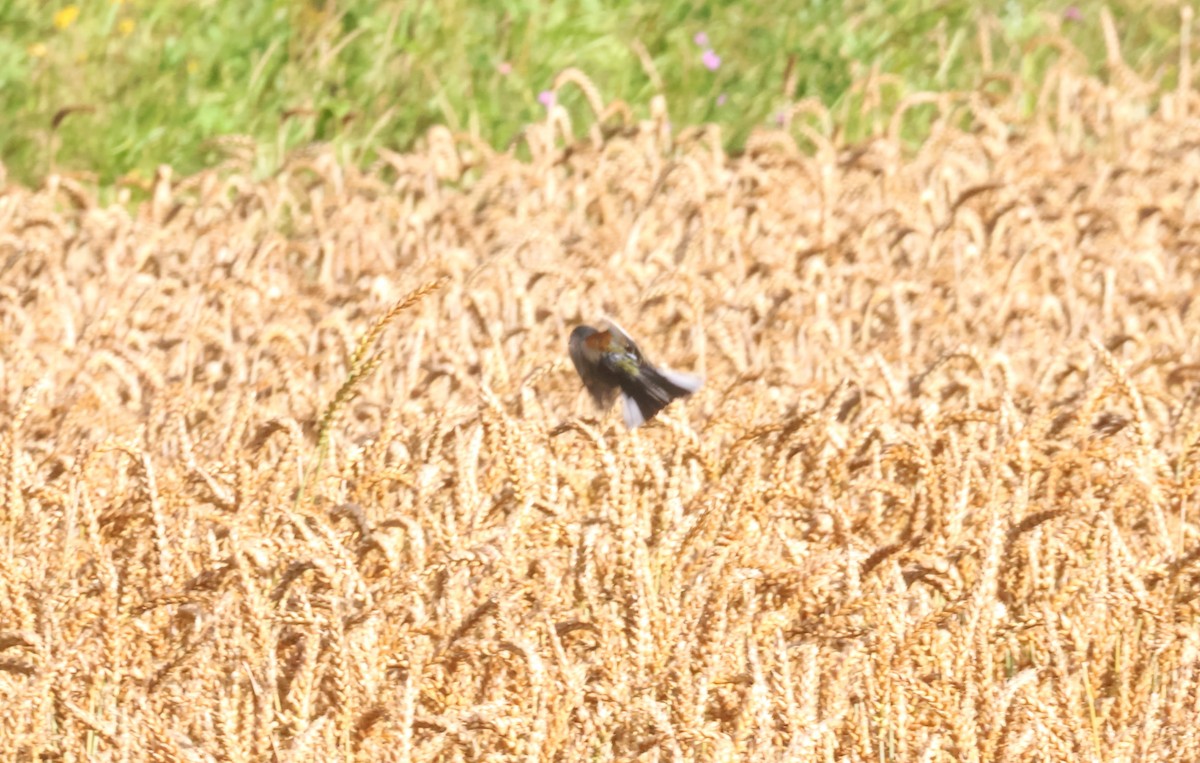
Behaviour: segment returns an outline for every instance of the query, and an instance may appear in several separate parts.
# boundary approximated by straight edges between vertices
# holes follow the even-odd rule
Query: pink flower
[[[1063,13],[1063,19],[1066,21],[1079,22],[1083,20],[1083,16],[1082,12],[1078,6],[1073,5],[1066,8]]]
[[[701,31],[696,33],[693,38],[694,43],[699,47],[706,48],[709,46],[709,38],[705,32]]]
[[[537,96],[537,100],[547,109],[551,108],[556,103],[556,93],[552,90],[544,90]]]
[[[703,54],[701,59],[704,66],[711,71],[715,71],[721,66],[721,58],[711,49],[707,49]]]
[[[500,74],[504,76],[509,75],[512,71],[512,66],[510,62],[506,61],[502,61],[497,65],[497,69]]]
[[[727,97],[726,93],[722,92],[717,96],[716,101],[716,106],[723,106],[727,101]]]

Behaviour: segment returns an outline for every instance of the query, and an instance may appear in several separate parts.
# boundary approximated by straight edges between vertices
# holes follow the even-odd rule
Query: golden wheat
[[[0,189],[0,496],[0,746],[8,759],[171,760],[1200,760],[1200,574],[1197,283],[1199,269],[1195,95],[1184,84],[1150,112],[1150,92],[1123,64],[1110,34],[1111,83],[1080,76],[1068,55],[1037,94],[1016,86],[911,98],[862,146],[841,145],[825,110],[807,101],[790,110],[786,129],[755,134],[742,157],[725,156],[714,127],[673,135],[662,102],[640,123],[574,69],[555,82],[582,90],[597,120],[586,141],[563,140],[572,127],[561,109],[520,136],[528,162],[437,127],[421,152],[391,154],[359,173],[321,147],[291,156],[273,178],[252,181],[253,147],[228,138],[224,165],[186,179],[160,169],[136,213],[100,203],[86,181],[53,175],[40,190]],[[591,408],[564,356],[570,328],[605,313],[620,318],[664,363],[705,374],[706,388],[635,432]],[[903,112],[925,104],[940,113],[929,140],[911,152],[898,141]],[[884,80],[877,72],[858,85],[869,103]],[[1031,97],[1040,105],[1032,122],[1014,116]]]

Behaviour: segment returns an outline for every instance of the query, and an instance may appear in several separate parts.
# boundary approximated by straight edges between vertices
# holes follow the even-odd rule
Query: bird
[[[627,332],[610,320],[603,320],[598,328],[586,325],[576,326],[570,335],[569,352],[580,378],[596,404],[602,408],[608,408],[619,394],[622,400],[623,419],[628,428],[633,429],[648,421],[675,399],[691,395],[702,387],[703,379],[698,376],[656,367],[648,362]]]

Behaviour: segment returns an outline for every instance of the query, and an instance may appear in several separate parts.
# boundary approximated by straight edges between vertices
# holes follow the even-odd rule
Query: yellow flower
[[[41,58],[46,56],[47,52],[47,46],[41,42],[37,42],[28,46],[27,53],[31,58]]]
[[[77,18],[80,11],[77,5],[72,4],[65,7],[56,12],[53,17],[53,23],[56,28],[60,30],[64,30],[70,26]]]
[[[135,20],[128,18],[118,21],[118,30],[123,37],[127,37],[132,34],[136,26]]]

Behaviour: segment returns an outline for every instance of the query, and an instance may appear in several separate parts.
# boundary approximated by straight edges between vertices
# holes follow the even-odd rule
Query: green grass
[[[833,110],[840,132],[851,140],[869,135],[876,123],[850,87],[874,67],[899,81],[884,90],[883,114],[908,92],[972,88],[981,80],[978,3],[966,1],[867,0],[779,3],[768,0],[714,0],[698,7],[676,0],[515,0],[506,4],[441,0],[315,2],[207,1],[47,3],[30,0],[0,0],[0,104],[6,122],[0,130],[0,157],[12,179],[33,184],[48,171],[91,172],[103,186],[129,175],[146,178],[163,162],[186,174],[219,159],[212,137],[245,134],[264,146],[262,170],[269,171],[280,151],[313,141],[334,141],[349,161],[371,161],[378,146],[402,151],[435,123],[472,133],[501,148],[527,123],[545,113],[537,97],[563,68],[575,65],[591,78],[606,100],[623,99],[641,116],[659,89],[635,50],[639,42],[652,60],[676,126],[712,121],[720,124],[729,147],[736,150],[754,127],[771,123],[782,106],[812,96]],[[1012,0],[990,4],[996,66],[1035,82],[1058,54],[1040,39],[1058,27],[1097,72],[1103,72],[1104,49],[1098,2],[1077,3],[1083,19],[1063,21],[1066,4]],[[1118,22],[1125,59],[1140,73],[1172,81],[1178,60],[1179,14],[1175,6],[1124,0],[1109,4]],[[580,129],[593,120],[580,93],[568,86],[559,96]],[[704,66],[694,36],[705,32],[722,65],[714,72]],[[920,111],[908,137],[921,138]]]

